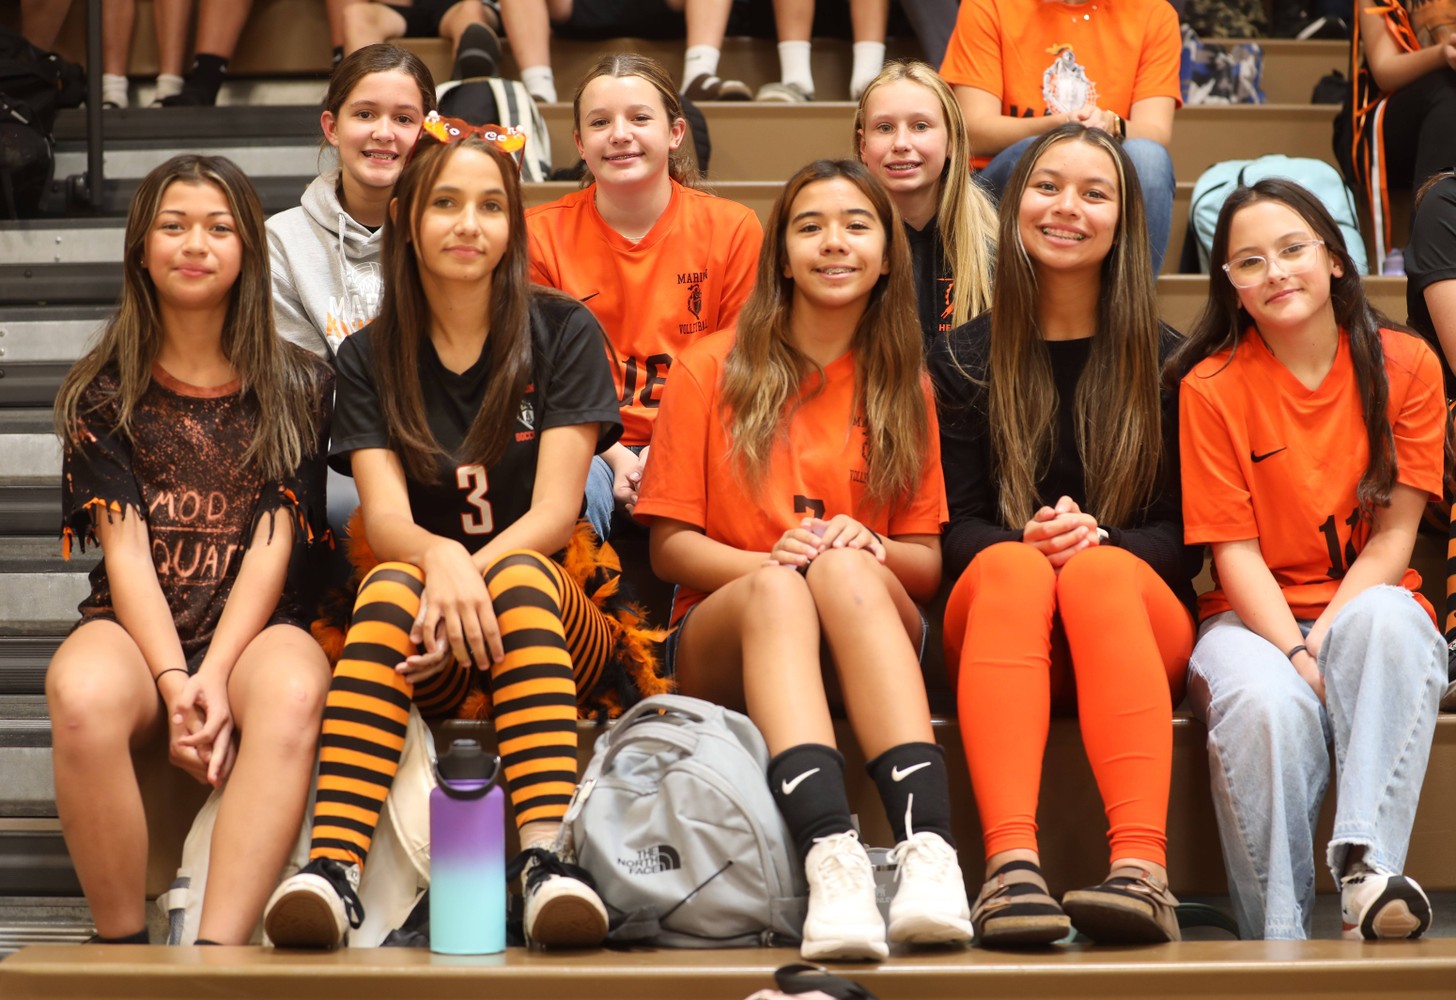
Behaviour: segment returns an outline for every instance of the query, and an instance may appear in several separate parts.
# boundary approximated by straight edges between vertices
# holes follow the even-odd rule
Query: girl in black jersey
[[[56,428],[64,443],[63,494],[65,537],[101,543],[104,559],[91,573],[91,593],[80,606],[81,620],[53,657],[47,675],[57,809],[101,942],[146,943],[147,824],[131,752],[165,735],[172,765],[222,791],[198,941],[243,945],[252,936],[273,882],[294,845],[306,802],[319,717],[328,680],[327,661],[305,627],[310,616],[290,569],[293,547],[321,533],[323,460],[333,379],[326,366],[274,334],[263,219],[256,195],[241,170],[224,158],[179,155],[154,169],[139,186],[126,226],[121,301],[96,345],[69,373],[57,397]]]
[[[489,700],[525,858],[525,934],[538,945],[579,946],[600,943],[607,929],[606,911],[593,891],[551,849],[575,785],[578,703],[616,697],[627,688],[613,682],[619,625],[596,607],[573,578],[548,556],[572,543],[591,457],[617,440],[621,427],[600,328],[588,310],[564,296],[529,284],[519,178],[512,158],[484,136],[497,127],[453,133],[428,124],[396,187],[384,236],[385,294],[377,321],[344,342],[338,354],[339,396],[331,462],[357,479],[366,541],[382,562],[364,579],[325,711],[310,863],[270,900],[266,928],[275,945],[332,947],[361,919],[354,890],[401,753],[406,720],[412,701],[427,717],[454,714],[482,687]],[[638,664],[640,678],[654,676],[648,664]]]

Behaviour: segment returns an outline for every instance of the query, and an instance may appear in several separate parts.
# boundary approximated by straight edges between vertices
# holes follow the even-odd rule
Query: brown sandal
[[[1179,902],[1166,885],[1153,878],[1148,870],[1138,867],[1118,867],[1100,885],[1068,892],[1063,897],[1062,904],[1078,932],[1096,943],[1111,944],[1145,944],[1181,941],[1176,912]]]
[[[1017,860],[1003,864],[983,886],[970,912],[976,943],[989,948],[1049,945],[1067,936],[1071,928],[1071,921],[1056,900],[1050,895],[1039,867],[1034,862]]]

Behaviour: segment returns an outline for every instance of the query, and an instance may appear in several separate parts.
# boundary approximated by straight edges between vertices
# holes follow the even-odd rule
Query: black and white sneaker
[[[608,915],[605,907],[595,890],[592,878],[584,869],[565,861],[552,852],[541,848],[531,848],[522,852],[512,864],[511,873],[519,871],[522,877],[524,904],[524,931],[527,943],[549,948],[587,948],[601,946],[608,930]]]
[[[1407,939],[1420,937],[1431,926],[1432,914],[1429,899],[1416,881],[1408,876],[1383,871],[1357,862],[1340,881],[1343,937],[1355,940]]]
[[[350,928],[359,928],[365,915],[357,893],[361,875],[359,866],[330,859],[315,859],[281,884],[273,894],[265,908],[264,927],[268,939],[277,947],[306,948],[333,948],[343,944]]]
[[[498,76],[501,55],[501,46],[497,34],[485,24],[476,23],[467,26],[461,35],[456,58],[452,71],[451,80],[465,80]]]

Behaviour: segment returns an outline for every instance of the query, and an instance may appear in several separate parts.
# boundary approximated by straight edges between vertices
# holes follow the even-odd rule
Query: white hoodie
[[[267,221],[276,326],[281,336],[331,362],[342,340],[376,318],[383,294],[383,278],[380,261],[382,228],[373,232],[352,218],[340,204],[337,194],[340,173],[334,169],[315,178],[306,189],[300,206],[275,215]]]

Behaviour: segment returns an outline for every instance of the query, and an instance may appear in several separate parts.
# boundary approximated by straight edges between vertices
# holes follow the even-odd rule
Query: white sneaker
[[[1427,896],[1415,880],[1403,875],[1386,872],[1357,862],[1340,881],[1343,938],[1356,940],[1405,939],[1418,937],[1428,929],[1432,920],[1431,906]]]
[[[584,870],[559,858],[555,853],[539,848],[528,849],[522,873],[524,904],[523,926],[528,944],[554,948],[580,948],[599,947],[606,938],[609,926],[607,911]]]
[[[804,924],[801,956],[808,961],[832,959],[861,959],[884,960],[888,954],[884,923],[877,904],[871,862],[855,831],[816,838],[805,860],[805,871],[809,887],[808,910]]]
[[[276,947],[333,948],[342,944],[350,927],[359,928],[364,914],[357,893],[361,875],[359,866],[330,859],[315,859],[281,884],[271,896],[265,908],[264,927],[267,937]]]
[[[940,835],[932,832],[916,832],[893,848],[892,857],[897,865],[898,887],[890,905],[889,940],[894,943],[930,943],[971,942],[973,934],[965,883],[956,852]]]

